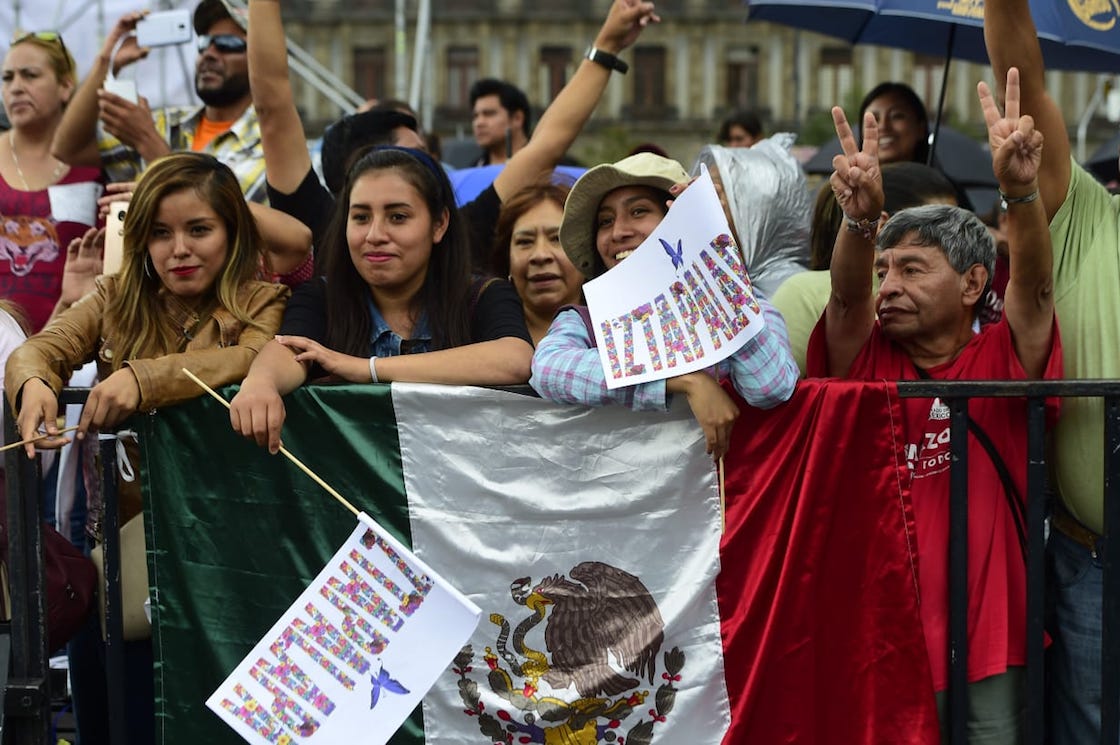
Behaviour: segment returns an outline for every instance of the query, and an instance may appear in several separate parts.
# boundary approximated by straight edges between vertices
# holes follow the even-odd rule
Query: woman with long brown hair
[[[231,404],[231,424],[236,431],[277,453],[285,412],[281,397],[314,378],[329,376],[354,383],[383,382],[417,382],[459,385],[511,385],[528,382],[532,348],[516,295],[505,280],[471,277],[467,228],[457,209],[445,170],[423,151],[395,146],[374,148],[352,166],[319,255],[324,260],[324,276],[298,287],[284,318],[281,334],[261,351]]]
[[[78,436],[118,424],[136,411],[154,409],[198,396],[202,391],[180,372],[185,366],[214,388],[241,380],[259,349],[272,338],[280,323],[288,288],[253,280],[258,264],[260,238],[233,171],[209,155],[179,152],[156,161],[140,179],[124,223],[124,256],[120,274],[98,278],[96,288],[12,353],[6,368],[5,391],[18,415],[17,426],[23,439],[35,437],[43,426],[50,437],[25,446],[29,457],[40,447],[56,447],[66,442],[55,425],[58,393],[74,368],[96,360],[101,381],[91,389],[79,425]],[[150,640],[126,641],[126,690],[130,743],[143,743],[155,740]],[[103,674],[99,685],[81,691],[78,720],[82,743],[108,742]],[[139,482],[120,480],[120,525],[142,512]],[[99,542],[101,510],[91,506],[88,531],[93,542]],[[84,679],[89,681],[88,658],[72,654],[71,671],[76,680],[83,675],[75,668],[85,664]],[[140,473],[136,444],[127,441],[125,449],[135,473]],[[94,623],[88,647],[96,654],[100,631]]]

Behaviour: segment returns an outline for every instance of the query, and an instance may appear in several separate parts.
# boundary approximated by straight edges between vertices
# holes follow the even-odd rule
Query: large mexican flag
[[[724,528],[717,472],[703,453],[703,437],[683,401],[668,414],[558,406],[515,392],[419,385],[311,387],[288,397],[285,446],[482,608],[482,624],[392,742],[495,743],[935,743],[938,731],[918,609],[909,503],[891,421],[899,421],[895,391],[885,384],[809,382],[786,405],[765,413],[743,405],[726,468]],[[141,431],[153,603],[158,739],[162,743],[236,743],[239,738],[203,703],[315,576],[355,527],[354,518],[288,462],[233,434],[225,410],[209,399],[146,416]],[[294,732],[280,732],[292,742],[317,742]]]

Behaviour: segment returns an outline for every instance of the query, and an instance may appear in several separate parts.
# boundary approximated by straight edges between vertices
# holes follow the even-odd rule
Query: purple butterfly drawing
[[[371,676],[371,684],[372,682],[370,709],[372,710],[376,705],[380,698],[383,690],[391,693],[402,694],[408,694],[410,691],[402,685],[395,679],[391,677],[384,667],[381,667],[376,675]]]
[[[665,251],[671,260],[675,271],[683,267],[683,253],[682,240],[678,240],[675,250],[671,244],[663,239],[659,239]]]

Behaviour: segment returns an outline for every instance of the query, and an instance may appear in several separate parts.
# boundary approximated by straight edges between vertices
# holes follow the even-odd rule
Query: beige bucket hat
[[[595,245],[595,219],[602,199],[611,191],[626,186],[648,186],[668,192],[674,184],[687,182],[690,178],[684,168],[676,161],[643,151],[613,164],[603,164],[589,169],[574,184],[566,201],[559,233],[561,244],[572,263],[588,278],[592,278],[602,271],[602,263],[596,260],[597,252]]]

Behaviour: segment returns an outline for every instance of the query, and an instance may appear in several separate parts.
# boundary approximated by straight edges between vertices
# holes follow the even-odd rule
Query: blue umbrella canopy
[[[939,152],[941,115],[944,105],[949,59],[960,59],[987,64],[988,59],[983,36],[983,0],[746,0],[749,20],[763,20],[843,39],[853,44],[881,45],[929,55],[943,56],[946,61],[940,100],[930,119],[933,135],[929,156]],[[1047,68],[1107,72],[1120,72],[1120,4],[1113,0],[1030,0],[1031,11]]]
[[[853,44],[869,44],[900,48],[919,53],[984,63],[988,62],[983,36],[983,0],[747,0],[748,20],[763,20],[843,39]],[[1107,72],[1120,71],[1120,11],[1115,3],[1090,0],[1031,0],[1030,4],[1047,68]]]
[[[476,197],[492,183],[503,168],[505,164],[493,165],[457,169],[448,174],[459,206],[466,204]],[[556,182],[570,184],[574,182],[586,169],[581,167],[563,166],[558,166],[554,172],[552,180]]]

